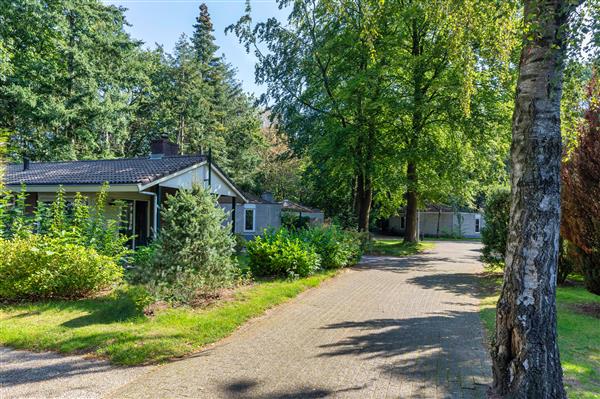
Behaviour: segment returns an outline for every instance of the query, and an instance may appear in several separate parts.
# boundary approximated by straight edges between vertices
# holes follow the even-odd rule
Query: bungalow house
[[[235,233],[243,236],[247,239],[252,239],[254,236],[262,234],[266,229],[273,228],[279,228],[281,224],[282,203],[274,201],[273,197],[271,193],[263,193],[260,197],[250,193],[242,193],[246,199],[246,203],[236,203],[236,208],[235,212],[231,214],[235,219]],[[228,212],[232,209],[231,203],[221,204]]]
[[[457,209],[442,205],[429,205],[425,209],[418,212],[418,232],[420,236],[437,237],[450,236],[454,237],[477,238],[481,238],[481,229],[485,226],[485,221],[481,213],[466,209]],[[391,217],[383,222],[381,227],[384,232],[396,235],[400,235],[404,233],[406,218],[402,211],[399,215]]]
[[[4,176],[4,182],[7,188],[13,191],[20,191],[22,183],[26,185],[28,206],[33,207],[40,201],[48,203],[53,201],[60,186],[62,186],[67,202],[78,192],[86,196],[90,204],[94,202],[104,182],[110,184],[108,204],[118,200],[125,204],[123,219],[126,225],[122,227],[126,235],[135,236],[130,246],[145,245],[160,229],[160,210],[167,196],[174,193],[179,189],[190,189],[193,184],[203,184],[218,196],[218,203],[228,212],[233,231],[249,239],[260,234],[266,229],[280,227],[282,210],[288,206],[286,202],[276,202],[271,194],[265,193],[260,197],[240,191],[220,168],[205,155],[178,155],[179,147],[164,138],[151,143],[151,156],[127,159],[51,162],[30,162],[24,159],[24,163],[7,165]],[[108,217],[117,218],[116,207],[111,206],[106,210]],[[311,209],[298,204],[294,204],[306,211]]]

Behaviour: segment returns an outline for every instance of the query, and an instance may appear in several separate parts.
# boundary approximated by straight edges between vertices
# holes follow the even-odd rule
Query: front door
[[[148,201],[135,201],[135,239],[136,247],[141,245],[143,246],[148,244]]]

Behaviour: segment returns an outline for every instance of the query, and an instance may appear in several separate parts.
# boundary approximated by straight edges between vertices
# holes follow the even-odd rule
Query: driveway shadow
[[[323,350],[318,357],[340,357],[340,362],[345,357],[377,361],[381,372],[399,383],[409,383],[413,389],[413,395],[429,395],[432,384],[437,387],[437,392],[443,392],[453,397],[462,397],[461,391],[468,391],[476,397],[484,397],[486,387],[489,382],[489,367],[484,361],[487,355],[482,342],[481,327],[478,312],[445,312],[439,315],[402,319],[373,319],[357,321],[348,321],[328,325],[322,328],[329,329],[352,330],[353,334],[337,342],[320,346]]]
[[[297,388],[291,390],[271,392],[262,394],[256,391],[263,387],[259,380],[253,379],[241,379],[226,384],[221,387],[222,392],[228,397],[235,398],[246,399],[313,399],[324,398],[329,396],[346,392],[362,390],[362,386],[347,388],[339,390],[333,390],[317,387],[305,386]]]

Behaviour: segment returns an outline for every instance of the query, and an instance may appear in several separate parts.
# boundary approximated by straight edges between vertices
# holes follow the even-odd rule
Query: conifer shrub
[[[217,204],[216,197],[206,189],[196,185],[190,190],[180,190],[174,195],[169,195],[161,214],[161,234],[151,250],[151,255],[143,254],[138,259],[136,274],[138,281],[147,285],[151,291],[161,299],[177,302],[190,302],[198,295],[204,295],[231,284],[237,277],[237,268],[233,256],[235,248],[235,240],[228,225],[226,212]]]

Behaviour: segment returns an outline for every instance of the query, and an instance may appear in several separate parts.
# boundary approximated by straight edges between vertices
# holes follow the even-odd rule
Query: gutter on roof
[[[103,184],[93,183],[66,184],[62,183],[60,184],[52,183],[46,183],[42,184],[26,184],[26,192],[56,192],[58,187],[61,186],[67,192],[98,192]],[[121,184],[115,183],[109,185],[109,192],[138,192],[138,185],[134,184]],[[12,190],[10,191],[21,192],[21,184],[8,184],[4,186]]]

